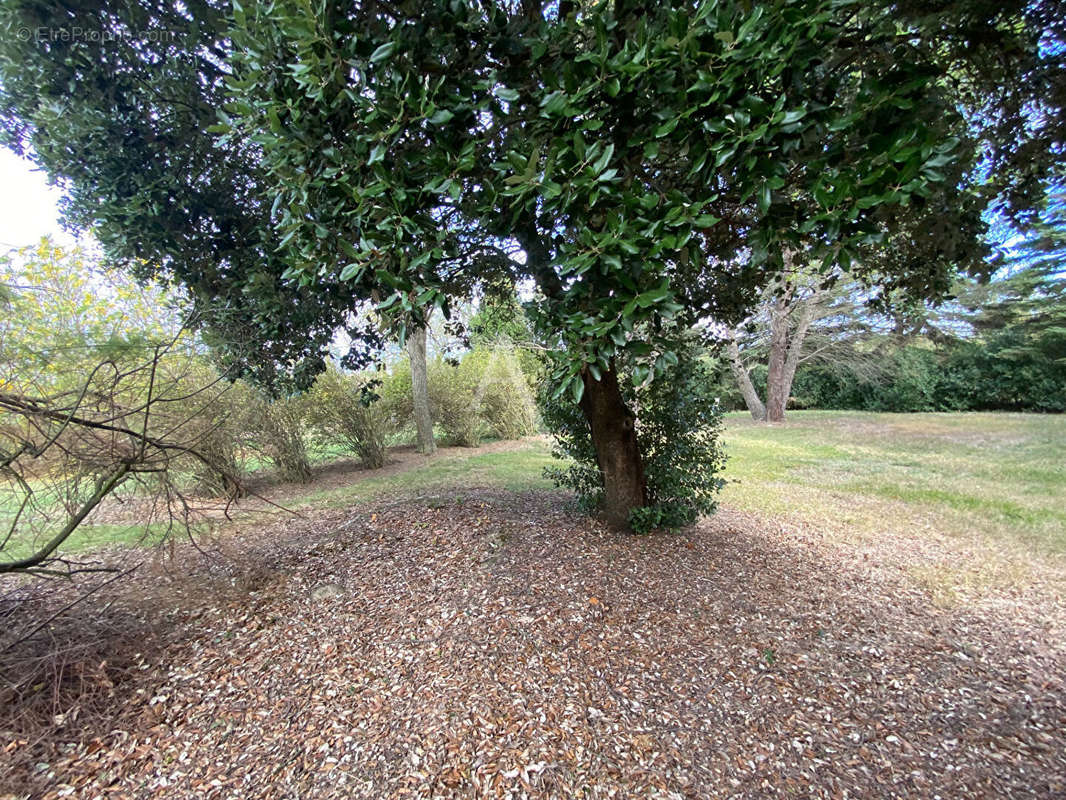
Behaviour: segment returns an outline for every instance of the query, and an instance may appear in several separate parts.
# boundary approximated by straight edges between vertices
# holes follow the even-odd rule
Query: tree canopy
[[[655,367],[655,344],[628,336],[637,325],[705,315],[734,316],[750,302],[768,262],[779,261],[783,246],[813,250],[828,263],[846,261],[883,235],[900,209],[933,193],[945,180],[945,168],[972,158],[959,135],[966,130],[961,110],[941,82],[937,37],[903,37],[892,7],[854,4],[605,4],[546,17],[537,3],[516,8],[458,3],[324,4],[310,17],[299,3],[273,2],[236,8],[235,69],[230,105],[236,140],[253,139],[262,149],[262,164],[276,182],[279,230],[293,257],[288,275],[308,285],[323,282],[323,274],[389,291],[397,302],[439,303],[454,264],[447,223],[458,218],[490,236],[517,239],[526,257],[514,272],[533,279],[546,298],[543,323],[558,333],[571,357],[559,377],[579,397],[583,364],[602,372],[622,349],[633,349]],[[884,280],[929,282],[900,271]]]
[[[265,384],[292,377],[306,384],[324,367],[323,355],[337,330],[353,324],[347,315],[357,300],[339,283],[313,294],[280,276],[286,267],[270,217],[270,190],[253,147],[242,141],[221,142],[209,129],[217,123],[229,70],[228,7],[227,3],[109,0],[79,3],[15,2],[0,10],[0,138],[7,147],[33,158],[64,190],[63,218],[72,228],[92,230],[109,262],[142,277],[185,287],[207,338],[228,364]],[[369,328],[353,330],[360,341],[373,334]]]

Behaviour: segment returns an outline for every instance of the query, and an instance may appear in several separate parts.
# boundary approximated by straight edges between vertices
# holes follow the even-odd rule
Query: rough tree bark
[[[803,349],[810,326],[818,313],[818,306],[826,291],[822,286],[814,286],[806,296],[797,298],[797,286],[788,275],[792,268],[792,254],[786,251],[783,255],[786,272],[777,285],[770,290],[768,313],[769,325],[767,388],[765,405],[760,399],[742,359],[737,342],[740,330],[734,331],[727,350],[731,370],[747,407],[756,421],[780,422],[785,420],[786,410],[797,368],[803,358]]]
[[[789,346],[789,330],[790,296],[786,294],[775,298],[770,309],[771,328],[770,333],[767,385],[766,420],[770,422],[783,422],[785,417],[785,409],[790,391],[790,386],[785,386],[786,363]]]
[[[417,448],[419,452],[428,455],[435,453],[436,445],[433,434],[433,423],[429,404],[426,349],[427,333],[427,326],[416,326],[409,330],[407,338],[407,348],[411,365],[413,406],[417,435]]]
[[[777,413],[779,417],[779,421],[785,419],[785,408],[789,399],[797,368],[802,359],[803,346],[806,339],[808,330],[815,316],[815,309],[822,292],[816,291],[802,303],[795,326],[788,340],[787,350],[780,377],[781,388],[777,398],[781,404]]]
[[[635,429],[635,417],[626,404],[620,390],[616,369],[612,365],[610,370],[602,374],[601,380],[597,380],[586,370],[583,374],[584,391],[580,406],[590,426],[591,434],[604,484],[604,516],[609,525],[618,529],[627,529],[630,511],[646,504],[646,481]]]
[[[750,376],[741,359],[739,348],[734,337],[730,340],[727,351],[729,359],[730,368],[746,405],[754,420],[758,422],[766,422],[766,408],[752,382]]]
[[[629,529],[629,512],[646,504],[647,496],[644,467],[636,436],[635,417],[622,396],[614,363],[597,381],[586,369],[582,374],[584,391],[579,405],[590,427],[591,436],[604,486],[604,516],[609,525],[617,529]],[[560,298],[564,291],[562,283],[552,267],[550,253],[546,240],[537,234],[534,226],[518,224],[513,232],[522,246],[539,288],[549,298]]]

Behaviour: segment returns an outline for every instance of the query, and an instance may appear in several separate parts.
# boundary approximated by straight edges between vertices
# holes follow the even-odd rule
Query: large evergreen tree
[[[647,498],[635,420],[618,384],[623,370],[643,382],[673,364],[673,330],[708,314],[735,319],[789,249],[870,278],[876,267],[853,257],[893,229],[903,209],[919,208],[955,175],[972,168],[977,154],[957,86],[980,97],[981,63],[991,52],[1010,61],[1007,43],[1031,55],[1033,33],[1008,34],[1020,10],[952,6],[936,19],[902,6],[861,3],[610,3],[593,6],[422,2],[356,5],[320,3],[309,17],[305,5],[281,1],[246,5],[235,14],[234,137],[255,139],[279,188],[280,230],[293,251],[293,276],[312,282],[321,263],[337,264],[342,281],[385,285],[402,297],[424,285],[419,303],[437,302],[452,261],[439,219],[456,215],[521,246],[525,258],[516,270],[535,283],[541,294],[536,321],[557,347],[556,391],[570,393],[588,419],[602,479],[607,517],[621,525]],[[944,287],[941,260],[911,260],[875,276],[891,288]],[[993,29],[964,54],[962,38],[973,36],[978,18]]]
[[[983,190],[1024,209],[1062,138],[1061,52],[1046,41],[1063,39],[1058,3],[1002,3],[722,2],[563,4],[418,0],[383,3],[233,3],[231,32],[215,4],[98,0],[77,5],[19,0],[4,5],[2,122],[10,143],[31,146],[42,165],[71,185],[71,219],[97,227],[110,251],[153,264],[212,303],[216,320],[238,311],[243,333],[264,347],[248,359],[263,368],[313,367],[326,331],[362,298],[414,317],[468,285],[509,242],[523,254],[503,267],[539,288],[536,322],[556,347],[556,390],[579,403],[591,429],[609,519],[623,525],[647,497],[635,420],[619,385],[619,374],[643,383],[673,366],[676,330],[704,316],[738,319],[790,250],[896,289],[930,292],[942,285],[940,260],[911,260],[882,270],[860,255],[935,197],[985,159]],[[178,29],[170,42],[19,41],[15,28],[77,24],[111,30]],[[207,120],[225,104],[221,138],[208,136]],[[948,228],[946,240],[970,233]]]

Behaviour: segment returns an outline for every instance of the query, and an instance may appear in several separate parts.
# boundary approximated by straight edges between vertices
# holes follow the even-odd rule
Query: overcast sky
[[[51,234],[60,242],[71,242],[72,238],[61,230],[58,220],[58,203],[61,192],[48,186],[45,176],[34,169],[32,165],[4,148],[0,147],[0,253],[14,248],[35,244],[42,235]]]

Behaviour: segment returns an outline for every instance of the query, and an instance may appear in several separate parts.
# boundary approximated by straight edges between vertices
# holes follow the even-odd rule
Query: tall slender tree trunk
[[[430,408],[428,389],[427,364],[427,326],[419,326],[410,328],[407,338],[407,350],[410,358],[412,379],[413,408],[417,434],[417,448],[419,452],[428,455],[435,452],[436,446],[433,434],[433,424]]]
[[[786,386],[786,365],[788,353],[788,321],[789,307],[787,298],[783,297],[775,300],[771,309],[771,329],[767,384],[766,420],[770,422],[784,422],[790,386]]]
[[[643,464],[637,440],[634,415],[626,405],[619,386],[617,373],[613,365],[598,381],[586,370],[583,375],[584,391],[580,406],[590,426],[591,434],[604,484],[604,516],[609,525],[618,529],[627,529],[630,511],[647,504],[646,484]]]
[[[802,359],[803,349],[810,326],[817,312],[817,306],[824,293],[823,289],[817,289],[803,302],[794,328],[788,341],[787,352],[780,379],[782,403],[780,418],[784,419],[785,407],[791,395],[792,387],[797,369]]]
[[[746,406],[755,421],[765,423],[767,415],[766,407],[760,399],[740,356],[739,347],[734,339],[729,342],[728,349],[729,362],[732,373],[740,391]]]

